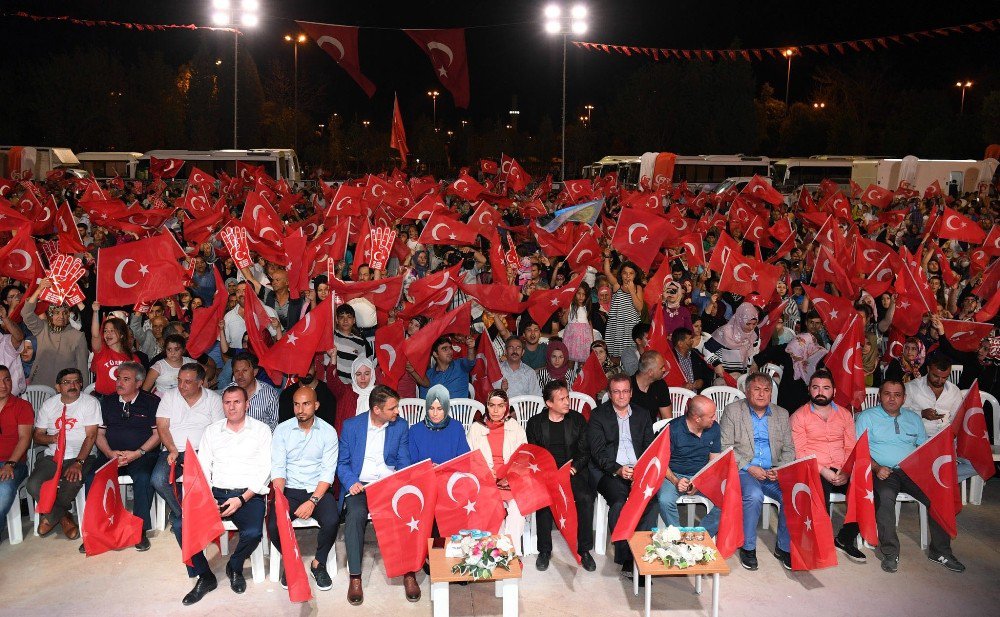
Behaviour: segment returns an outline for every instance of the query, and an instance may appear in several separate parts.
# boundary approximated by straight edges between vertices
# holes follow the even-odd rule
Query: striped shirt
[[[554,380],[549,374],[546,367],[543,367],[536,370],[537,375],[540,387],[544,390],[545,385]],[[566,382],[570,390],[572,390],[572,386],[576,376],[576,371],[572,369],[568,369],[563,378]]]
[[[266,424],[273,434],[279,420],[279,405],[280,391],[272,386],[255,379],[256,389],[248,402],[247,416]],[[238,386],[234,380],[229,386]]]
[[[370,357],[374,355],[371,344],[365,338],[353,335],[343,335],[338,331],[334,331],[337,354],[337,374],[343,383],[347,384],[351,384],[351,372],[353,363],[359,356]]]
[[[640,314],[636,309],[630,294],[620,287],[612,297],[605,337],[608,348],[608,355],[620,358],[624,356],[626,350],[635,350],[635,343],[632,337],[632,329],[640,320]]]

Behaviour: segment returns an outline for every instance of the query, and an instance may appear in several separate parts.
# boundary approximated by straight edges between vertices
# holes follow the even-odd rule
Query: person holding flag
[[[33,438],[35,444],[47,446],[43,455],[37,459],[26,485],[28,492],[37,502],[36,511],[42,515],[38,527],[38,535],[48,536],[59,523],[67,539],[76,540],[80,534],[78,526],[69,515],[69,508],[83,484],[83,478],[93,469],[94,459],[91,455],[102,420],[100,405],[94,397],[81,394],[84,379],[78,368],[63,368],[55,377],[56,390],[59,394],[46,400],[35,418]]]
[[[744,544],[739,550],[741,567],[752,571],[758,568],[756,553],[757,528],[764,505],[764,495],[781,503],[782,495],[777,479],[776,467],[793,462],[797,458],[790,430],[788,412],[780,406],[771,404],[773,382],[771,377],[764,373],[756,372],[749,375],[745,383],[746,399],[734,401],[724,408],[721,423],[723,448],[733,447],[736,455],[743,499]],[[785,569],[791,570],[790,537],[783,508],[779,507],[777,537],[774,554]]]
[[[790,418],[790,425],[797,455],[801,458],[811,455],[816,456],[826,503],[831,492],[846,494],[850,476],[843,471],[843,466],[856,442],[854,422],[850,411],[833,402],[836,392],[832,374],[826,369],[820,369],[814,372],[809,382],[810,402],[797,410]],[[834,540],[834,546],[850,560],[856,563],[866,563],[866,556],[854,545],[860,530],[857,522],[845,523]]]
[[[904,407],[905,391],[902,381],[886,379],[879,388],[880,404],[858,414],[855,421],[855,432],[858,437],[867,430],[869,435],[878,536],[882,570],[891,573],[898,572],[900,546],[896,528],[895,509],[896,498],[900,492],[906,492],[930,510],[930,501],[924,492],[898,465],[919,446],[929,439],[919,413]],[[963,572],[966,568],[952,553],[949,535],[933,516],[928,516],[930,539],[929,559],[954,572]]]

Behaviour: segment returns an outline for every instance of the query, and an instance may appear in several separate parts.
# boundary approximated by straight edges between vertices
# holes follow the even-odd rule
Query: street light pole
[[[253,28],[259,24],[259,0],[211,0],[213,25],[232,28],[234,36],[234,106],[233,129],[233,149],[238,148],[238,78],[239,28]]]
[[[960,115],[964,115],[964,102],[967,89],[973,85],[971,81],[966,81],[964,82],[957,82],[956,85],[957,87],[961,88],[961,96],[960,111]]]
[[[561,171],[560,178],[564,183],[566,178],[565,170],[566,164],[566,115],[567,101],[566,92],[567,80],[566,76],[567,66],[567,34],[563,33],[562,84],[562,114],[561,137]]]
[[[784,49],[783,53],[786,57],[788,62],[786,81],[785,104],[787,110],[789,102],[790,80],[791,67],[792,63],[792,58],[795,53],[793,49],[789,48],[785,50]]]
[[[293,148],[298,152],[298,126],[297,122],[298,114],[298,94],[299,94],[297,82],[298,68],[298,50],[299,44],[306,42],[306,35],[299,34],[295,37],[289,35],[285,35],[284,40],[293,43],[293,56],[294,60],[293,79]]]
[[[440,94],[438,90],[427,91],[427,95],[432,98],[432,129],[437,133],[438,129],[436,122],[436,99]]]
[[[564,182],[566,178],[566,127],[567,105],[567,58],[568,34],[583,34],[587,29],[587,10],[585,6],[579,4],[572,7],[569,11],[565,11],[558,4],[550,4],[544,10],[544,15],[546,19],[545,29],[548,34],[561,34],[563,43],[562,72],[562,112],[561,135],[561,167],[560,180]]]
[[[234,107],[233,130],[233,149],[238,149],[238,49],[239,51],[238,39],[239,33],[234,28]]]

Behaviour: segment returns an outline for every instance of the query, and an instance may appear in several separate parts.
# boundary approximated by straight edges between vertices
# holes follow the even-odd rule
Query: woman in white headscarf
[[[364,356],[360,356],[353,361],[351,371],[351,385],[344,384],[337,375],[335,362],[327,366],[327,375],[326,384],[336,398],[337,402],[336,418],[334,426],[339,436],[343,423],[346,419],[369,411],[369,396],[376,384],[375,375],[375,360]],[[335,357],[336,350],[330,350],[331,357]]]

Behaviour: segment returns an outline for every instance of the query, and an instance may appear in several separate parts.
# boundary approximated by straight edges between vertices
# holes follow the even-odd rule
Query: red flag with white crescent
[[[358,48],[358,27],[335,25],[301,21],[295,21],[315,41],[318,46],[329,54],[348,74],[361,88],[370,99],[375,92],[376,86],[361,72]]]
[[[924,442],[899,463],[898,467],[924,492],[930,502],[929,513],[952,538],[957,535],[957,514],[961,507],[961,503],[957,473],[957,462],[953,430],[941,430],[938,434]]]
[[[451,29],[437,29],[403,30],[429,57],[435,74],[444,87],[450,91],[454,98],[456,107],[468,109],[470,96],[469,79],[464,28],[455,28]]]
[[[447,537],[466,529],[476,529],[498,534],[506,514],[499,489],[482,452],[478,448],[434,467],[438,497],[435,508],[435,518],[441,537]]]
[[[854,447],[842,467],[841,472],[849,475],[848,492],[846,496],[847,510],[844,523],[857,522],[863,539],[873,545],[878,545],[878,539],[875,515],[872,470],[872,463],[870,454],[868,433],[867,428],[857,440]]]
[[[388,578],[394,578],[421,569],[428,554],[428,540],[431,536],[438,494],[436,478],[433,463],[428,459],[397,471],[365,487],[369,511]]]
[[[633,470],[633,479],[629,495],[621,511],[616,525],[613,530],[611,540],[615,542],[627,540],[632,536],[648,504],[657,493],[665,478],[665,471],[670,461],[670,430],[661,430],[639,458]]]
[[[123,502],[118,477],[118,460],[110,460],[95,473],[87,498],[81,526],[82,540],[87,556],[95,556],[111,550],[117,550],[138,544],[141,540],[143,523],[142,519],[127,510]]]
[[[778,480],[782,493],[783,510],[790,538],[792,570],[813,570],[837,565],[837,557],[830,518],[815,456],[813,455],[777,468]],[[807,496],[804,500],[802,494]]]
[[[970,461],[975,468],[979,476],[985,481],[992,477],[996,472],[993,456],[992,448],[987,429],[982,400],[977,379],[968,391],[952,422],[952,430],[957,436],[957,455]]]
[[[279,534],[284,572],[290,601],[294,603],[306,602],[312,598],[312,594],[302,557],[289,513],[289,504],[283,492],[275,490],[274,497],[275,516]]]

